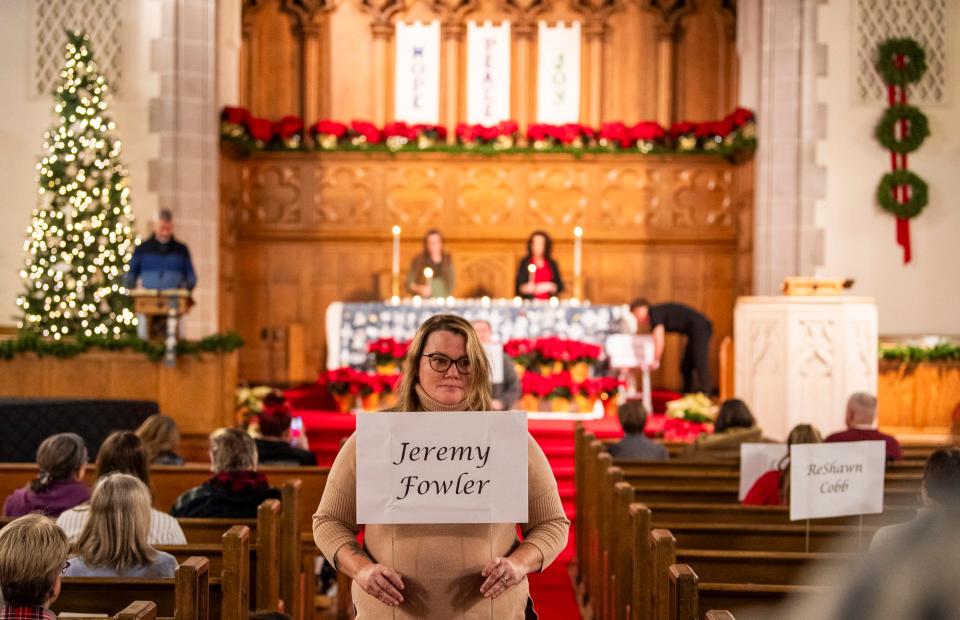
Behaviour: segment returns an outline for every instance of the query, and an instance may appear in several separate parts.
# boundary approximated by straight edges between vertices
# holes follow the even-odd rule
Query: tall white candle
[[[425,280],[426,286],[429,292],[428,297],[433,297],[432,292],[432,281],[434,273],[432,267],[426,267],[423,272]]]
[[[535,278],[537,269],[536,265],[531,261],[528,265],[528,282],[531,286],[535,286]],[[534,291],[531,291],[531,295],[534,294]]]
[[[392,273],[394,277],[398,277],[400,272],[400,238],[401,228],[397,224],[392,227],[393,242],[392,251]]]
[[[579,281],[582,271],[582,241],[583,231],[582,227],[578,226],[574,230],[575,241],[574,246],[574,278]]]

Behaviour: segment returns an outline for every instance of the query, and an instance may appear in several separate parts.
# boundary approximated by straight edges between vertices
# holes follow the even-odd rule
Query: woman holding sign
[[[362,548],[355,540],[360,529],[356,522],[356,435],[350,437],[338,454],[313,521],[315,541],[326,559],[354,580],[352,592],[359,620],[386,618],[474,618],[535,619],[526,575],[546,568],[566,546],[569,522],[564,514],[555,479],[541,448],[527,435],[528,485],[528,522],[520,524],[524,541],[517,540],[515,523],[475,523],[407,525],[366,525]],[[490,412],[490,371],[483,348],[470,322],[454,315],[437,315],[424,322],[413,339],[403,369],[396,412]]]

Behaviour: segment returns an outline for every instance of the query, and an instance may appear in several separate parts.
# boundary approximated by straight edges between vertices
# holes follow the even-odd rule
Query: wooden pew
[[[689,566],[682,564],[674,564],[668,567],[669,589],[668,593],[669,603],[669,620],[699,620],[698,607],[698,576]]]
[[[856,550],[861,547],[865,551],[877,527],[863,528],[862,537],[859,527],[851,526],[809,525],[809,535],[805,523],[799,522],[789,525],[710,523],[659,523],[658,527],[669,529],[677,539],[679,545],[686,549],[724,549],[734,551],[780,551],[787,552],[828,551],[840,548]]]
[[[709,582],[768,584],[824,585],[835,583],[862,557],[855,554],[831,553],[774,552],[766,551],[695,550],[680,548],[676,550],[676,561],[692,568],[702,580]]]
[[[727,610],[709,610],[705,616],[705,620],[736,620],[733,614]],[[699,592],[698,597],[699,599]]]
[[[221,591],[219,586],[211,587],[208,561],[201,557],[194,557],[179,565],[173,579],[136,579],[67,577],[62,579],[61,592],[53,607],[54,613],[69,612],[113,615],[118,613],[118,607],[131,599],[152,601],[155,605],[155,614],[180,620],[206,620],[210,617],[209,606],[213,601],[219,601]]]
[[[692,519],[699,521],[715,523],[762,524],[790,524],[789,506],[747,506],[737,503],[650,502],[646,504],[653,512],[654,523],[667,523],[688,522]],[[899,506],[889,506],[883,513],[863,516],[863,523],[867,526],[880,526],[906,522],[915,517],[916,511],[915,507]],[[813,523],[820,525],[859,525],[859,518],[855,516],[818,519]]]

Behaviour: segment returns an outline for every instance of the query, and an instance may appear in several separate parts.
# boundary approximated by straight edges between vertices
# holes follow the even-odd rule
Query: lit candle
[[[425,280],[426,287],[429,292],[428,297],[432,297],[432,281],[434,273],[432,267],[426,267],[423,272]]]
[[[535,286],[535,280],[537,268],[533,262],[530,262],[528,266],[528,283],[531,287],[531,288]],[[531,289],[530,294],[534,296],[535,291]]]
[[[580,279],[582,270],[582,241],[583,231],[582,227],[578,226],[574,229],[575,242],[574,243],[574,277],[577,282]]]
[[[393,242],[392,249],[392,295],[399,298],[400,290],[399,280],[400,274],[400,238],[401,228],[397,224],[392,227]]]

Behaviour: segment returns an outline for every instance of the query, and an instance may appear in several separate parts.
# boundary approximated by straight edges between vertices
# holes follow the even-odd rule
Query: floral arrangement
[[[399,365],[406,356],[411,342],[405,341],[398,341],[393,338],[380,338],[369,343],[367,347],[368,353],[372,354],[374,360],[375,366],[380,367],[392,365],[395,367]],[[394,374],[392,371],[383,374]]]
[[[556,412],[568,412],[571,408],[571,401],[575,402],[575,409],[582,413],[592,412],[596,400],[602,399],[608,415],[615,414],[617,392],[622,383],[617,377],[589,378],[578,382],[572,373],[565,371],[547,376],[529,370],[522,376],[521,389],[523,395],[521,407],[531,411],[538,411],[543,403],[549,403],[549,407]]]
[[[662,415],[653,415],[647,418],[647,425],[644,432],[648,437],[659,438],[668,443],[692,443],[700,434],[712,432],[713,426],[709,423],[694,422]]]
[[[535,339],[534,347],[540,360],[548,361],[577,362],[594,362],[600,358],[603,350],[602,346],[590,343],[553,337]]]
[[[496,150],[513,148],[517,143],[519,131],[517,123],[513,121],[504,121],[496,125],[488,126],[477,124],[471,124],[461,123],[456,126],[455,133],[457,143],[468,149],[472,149],[482,145],[490,146]]]
[[[275,394],[279,395],[275,388],[268,386],[246,386],[238,388],[235,392],[235,419],[238,427],[247,428],[255,421],[257,417],[263,410],[264,400],[270,396]]]
[[[677,400],[669,401],[666,405],[666,417],[690,422],[703,423],[711,423],[716,419],[717,408],[710,399],[704,393],[698,393],[694,394],[688,394]]]
[[[544,150],[561,146],[576,149],[581,149],[593,145],[595,132],[591,127],[581,124],[571,123],[562,125],[540,124],[533,124],[528,127],[526,136],[528,144],[535,150]]]
[[[532,339],[511,339],[505,343],[503,349],[505,354],[512,358],[515,362],[525,370],[534,366],[536,360],[535,355],[535,350],[536,340]]]
[[[516,121],[505,121],[493,126],[459,123],[455,129],[455,145],[446,144],[447,129],[439,125],[411,124],[395,121],[379,127],[369,121],[354,120],[347,124],[331,119],[320,120],[309,127],[310,144],[305,144],[303,120],[290,115],[276,121],[254,117],[246,108],[226,107],[221,116],[221,137],[226,142],[236,144],[247,152],[259,150],[302,150],[313,148],[321,150],[380,149],[393,152],[402,151],[441,150],[451,152],[479,150],[486,152],[506,151],[515,152],[571,152],[709,153],[733,157],[756,149],[756,128],[754,116],[750,110],[739,108],[720,120],[701,122],[679,121],[666,130],[656,122],[646,121],[629,126],[619,121],[606,122],[599,129],[577,123],[559,125],[531,124],[522,141]]]
[[[366,372],[349,367],[344,367],[327,371],[321,375],[319,383],[324,386],[334,399],[340,411],[345,413],[355,408],[358,404],[363,410],[372,411],[381,406],[386,407],[391,406],[396,402],[395,391],[400,378],[399,374],[382,374]]]

